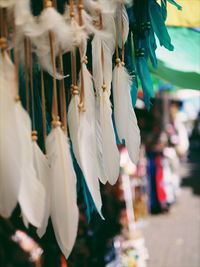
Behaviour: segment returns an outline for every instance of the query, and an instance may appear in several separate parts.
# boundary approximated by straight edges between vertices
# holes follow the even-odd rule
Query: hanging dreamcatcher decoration
[[[162,0],[160,5],[154,0],[136,1],[126,0],[78,0],[60,1],[40,0],[40,6],[29,0],[0,0],[0,172],[0,215],[6,218],[10,217],[19,203],[22,219],[27,228],[30,224],[36,227],[38,236],[41,237],[45,234],[49,219],[51,219],[56,239],[63,254],[68,257],[75,243],[78,227],[79,215],[77,201],[77,183],[81,183],[88,216],[95,209],[103,219],[100,183],[115,185],[119,175],[119,153],[116,141],[116,134],[120,142],[125,142],[131,160],[137,164],[140,147],[140,134],[135,113],[132,106],[136,99],[137,91],[137,76],[141,80],[146,106],[150,108],[150,100],[154,95],[147,66],[148,57],[155,68],[156,62],[155,50],[156,46],[154,32],[161,44],[171,51],[173,47],[164,24],[166,17],[166,1]],[[173,4],[180,8],[174,1],[167,1]]]

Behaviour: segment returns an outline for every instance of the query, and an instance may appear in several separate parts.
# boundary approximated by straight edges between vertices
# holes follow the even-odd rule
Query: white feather
[[[96,125],[95,118],[95,99],[93,87],[92,78],[90,74],[87,69],[84,63],[82,67],[83,69],[83,74],[85,93],[85,104],[86,112],[80,112],[80,123],[78,131],[79,153],[81,162],[80,162],[83,173],[86,180],[87,185],[93,199],[96,207],[98,211],[101,216],[101,211],[102,203],[98,178],[101,174],[100,173],[100,169],[99,164],[97,159],[96,140],[96,134],[95,125]]]
[[[62,251],[67,259],[72,249],[75,242],[77,233],[79,216],[78,213],[76,187],[76,176],[74,171],[71,157],[70,150],[67,138],[64,133],[59,126],[53,129],[47,137],[47,144],[46,146],[50,164],[51,168],[51,190],[51,218],[56,238],[59,245]]]
[[[72,145],[75,156],[78,163],[81,169],[86,180],[87,185],[99,214],[101,215],[101,208],[102,204],[99,186],[98,176],[100,176],[100,167],[97,160],[98,157],[96,149],[95,128],[96,121],[95,120],[95,99],[93,87],[92,82],[92,78],[87,69],[84,63],[83,66],[83,71],[85,94],[85,100],[86,112],[80,112],[78,108],[78,104],[80,99],[78,95],[73,95],[70,102],[68,113],[68,119],[70,135],[72,141]],[[80,81],[79,84],[80,87]]]
[[[21,177],[21,165],[22,161],[21,156],[21,144],[19,141],[20,137],[19,137],[17,129],[18,129],[15,111],[15,106],[16,104],[14,100],[15,90],[13,86],[15,83],[15,78],[13,70],[13,66],[7,54],[4,55],[0,54],[0,173],[0,215],[6,218],[10,216],[17,203]]]
[[[9,217],[16,204],[16,200],[18,199],[23,212],[26,218],[35,226],[39,226],[41,223],[44,211],[44,189],[37,179],[35,170],[33,164],[33,149],[31,137],[31,124],[29,116],[22,107],[20,102],[14,102],[14,97],[17,93],[17,88],[15,76],[15,69],[13,64],[7,54],[4,53],[0,60],[1,72],[0,78],[1,99],[7,105],[7,107],[2,103],[1,107],[3,112],[0,121],[2,127],[0,140],[1,144],[1,152],[4,156],[1,154],[1,163],[2,167],[1,169],[3,176],[1,176],[1,188],[5,190],[0,196],[3,199],[0,206],[3,211],[1,211],[5,217]],[[6,86],[3,89],[1,86]]]
[[[109,96],[107,91],[104,91],[100,97],[100,123],[102,131],[102,145],[103,163],[106,175],[108,181],[111,185],[115,184],[119,176],[119,152],[116,143],[113,125],[112,120],[112,111]]]
[[[119,4],[117,9],[116,16],[116,25],[118,42],[118,46],[121,48],[122,48],[122,44],[125,44],[126,40],[127,40],[129,31],[129,20],[127,12],[125,6],[123,4]]]
[[[127,148],[129,155],[130,159],[135,163],[137,163],[139,155],[140,143],[140,133],[139,128],[137,124],[137,119],[135,115],[134,109],[132,107],[131,97],[130,93],[131,85],[131,78],[128,73],[125,67],[120,64],[115,66],[113,73],[113,88],[114,110],[114,114],[117,131],[120,141],[125,140],[125,144]]]
[[[68,109],[68,124],[69,128],[70,138],[72,142],[73,150],[75,157],[79,165],[80,166],[81,166],[81,162],[80,158],[78,138],[79,120],[79,111],[78,106],[80,99],[79,95],[72,95]]]
[[[19,133],[21,137],[22,141],[21,143],[22,155],[21,176],[21,180],[19,196],[19,202],[22,212],[27,220],[36,227],[40,227],[42,223],[44,214],[45,202],[45,191],[43,186],[38,179],[36,171],[34,167],[34,156],[33,143],[31,139],[31,124],[29,116],[26,112],[22,107],[20,103],[16,103],[16,116],[18,117]]]
[[[36,142],[36,141],[33,142],[34,156],[34,165],[36,170],[37,176],[39,180],[42,184],[45,190],[45,204],[43,220],[40,228],[37,229],[37,232],[40,237],[42,237],[46,231],[46,228],[48,224],[48,220],[50,215],[50,206],[51,182],[50,178],[51,178],[50,174],[50,170],[47,159]]]
[[[112,16],[108,16],[104,14],[102,16],[103,28],[106,28],[107,32],[112,34],[108,39],[108,36],[95,35],[92,42],[93,75],[95,86],[97,93],[97,99],[96,110],[97,121],[99,121],[99,125],[97,124],[96,134],[97,138],[98,149],[97,149],[99,161],[102,159],[101,167],[104,171],[106,175],[106,180],[101,180],[104,184],[107,180],[110,184],[114,184],[116,182],[119,175],[119,152],[117,148],[112,120],[112,112],[111,105],[109,100],[112,77],[112,58],[115,48],[115,38],[112,38],[115,34],[114,20]],[[107,87],[105,91],[103,91],[102,86],[105,83]],[[103,55],[103,61],[101,60]]]

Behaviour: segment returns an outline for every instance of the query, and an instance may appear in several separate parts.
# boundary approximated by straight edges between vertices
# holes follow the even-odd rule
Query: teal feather
[[[131,85],[131,92],[132,106],[135,107],[138,95],[138,88],[136,80],[136,76],[134,79],[133,77],[133,81]]]
[[[150,75],[150,73],[148,67],[147,62],[145,58],[146,57],[138,57],[136,61],[137,63],[137,69],[138,75],[140,79],[142,85],[142,89],[144,94],[144,101],[147,108],[149,110],[151,106],[151,98],[154,98],[155,94],[154,95],[153,84]]]
[[[158,38],[161,46],[163,46],[168,49],[168,50],[173,51],[174,48],[172,44],[171,43],[171,39],[168,33],[162,13],[162,10],[160,5],[154,0],[150,0],[149,6],[149,10],[150,18],[153,30]]]
[[[181,6],[178,4],[173,0],[167,0],[169,3],[177,7],[178,10],[182,10],[182,6]]]
[[[146,38],[146,44],[149,58],[150,58],[152,65],[155,68],[157,68],[157,63],[156,52],[155,52],[157,48],[155,37],[152,29],[150,29],[150,31],[146,34],[148,34]]]

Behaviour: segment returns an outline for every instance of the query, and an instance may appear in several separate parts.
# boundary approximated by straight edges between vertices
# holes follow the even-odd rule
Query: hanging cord
[[[104,76],[104,62],[105,64],[104,60],[104,56],[102,42],[101,45],[101,62],[102,66],[103,80],[102,88],[104,92],[106,90],[107,86],[105,83]],[[103,30],[103,28],[102,15],[103,14],[99,13],[99,26],[100,24],[99,29],[102,30]]]
[[[13,46],[14,56],[15,72],[15,79],[16,83],[15,92],[15,101],[18,102],[20,101],[19,90],[19,79],[18,75],[19,73],[19,63],[17,51],[16,38],[16,30],[14,20],[14,16],[12,21],[13,33]]]
[[[120,10],[121,8],[120,16],[121,22],[122,38],[122,51],[121,55],[122,57],[122,61],[119,56],[118,44],[119,46],[118,41],[118,31],[116,31],[116,60],[115,60],[117,64],[118,68],[119,67],[121,63],[122,66],[125,66],[124,59],[125,51],[124,42],[123,38],[124,40],[124,25],[122,15],[122,5],[121,3]]]
[[[29,65],[29,69],[30,85],[31,101],[31,105],[32,121],[32,130],[34,131],[36,130],[35,121],[35,108],[34,93],[33,76],[33,66],[32,51],[32,47],[30,39],[28,39],[28,51]]]
[[[28,41],[29,43],[28,38],[29,37],[25,37],[24,40],[24,59],[25,75],[25,80],[26,96],[26,109],[28,113],[30,113],[29,96],[29,74],[28,70],[29,66],[29,57],[28,44],[29,46]]]
[[[0,8],[0,47],[2,54],[7,53],[7,51],[6,51],[8,47],[8,32],[5,21],[7,18],[6,10],[2,8]]]
[[[121,65],[124,66],[125,65],[124,61],[125,53],[124,38],[124,26],[122,14],[122,3],[121,6],[121,19],[122,33],[122,60]]]
[[[44,152],[46,155],[46,139],[47,135],[46,120],[46,110],[45,95],[44,79],[44,74],[42,68],[41,71],[41,91],[42,107],[42,116],[43,128],[43,132],[44,148]]]
[[[83,43],[82,43],[79,48],[79,50],[81,61],[81,84],[80,97],[80,101],[78,105],[80,111],[85,111],[84,100],[85,93],[84,80],[83,68],[83,64],[87,64],[88,63],[87,58],[84,54],[83,47]],[[84,7],[82,1],[83,0],[78,0],[78,6],[77,4],[78,12],[79,22],[79,26],[82,26],[83,24],[82,14],[82,10]]]
[[[53,92],[52,109],[52,114],[53,122],[52,120],[53,126],[55,123],[55,126],[58,125],[59,120],[58,111],[57,91],[57,84],[55,76],[56,71],[54,70],[56,69],[55,64],[55,59],[54,42],[54,36],[52,32],[49,32],[50,49],[51,51],[51,60],[53,71]]]
[[[58,113],[58,109],[57,92],[57,84],[55,76],[56,72],[55,54],[54,43],[54,36],[53,32],[49,31],[49,41],[51,56],[51,61],[53,72],[53,89],[52,106],[52,118],[53,118],[52,122],[52,126],[55,127],[59,125],[60,125],[60,123]],[[44,8],[49,8],[53,7],[53,5],[52,1],[48,0],[44,1],[43,0]]]
[[[60,89],[60,100],[61,110],[61,114],[62,128],[65,133],[67,130],[67,119],[66,102],[66,95],[65,88],[64,79],[63,79],[59,81]],[[62,51],[61,47],[59,47],[59,71],[63,76],[63,62]]]
[[[71,94],[75,95],[73,96],[79,95],[79,90],[77,84],[77,80],[76,67],[77,69],[76,62],[76,48],[75,48],[71,51],[70,56],[71,54],[71,75],[72,77],[70,90],[71,92]],[[74,0],[70,0],[69,2],[70,8],[70,13],[71,21],[73,20],[75,15],[74,8]]]

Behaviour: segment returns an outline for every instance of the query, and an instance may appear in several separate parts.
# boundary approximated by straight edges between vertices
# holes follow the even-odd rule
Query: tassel
[[[140,147],[140,132],[137,123],[137,119],[134,111],[132,107],[130,92],[131,86],[131,78],[125,68],[122,61],[116,65],[113,72],[113,89],[114,111],[114,115],[116,126],[117,131],[120,141],[125,140],[125,144],[127,148],[129,155],[130,159],[136,164],[138,160]]]
[[[77,204],[76,183],[76,176],[73,167],[68,141],[63,131],[61,130],[60,125],[54,125],[57,127],[52,129],[51,133],[47,136],[47,140],[46,147],[49,160],[49,163],[51,167],[51,177],[50,175],[52,189],[51,194],[51,205],[50,210],[51,218],[56,238],[59,245],[63,254],[64,254],[67,259],[71,251],[75,242],[78,228],[78,222],[79,216]],[[57,124],[60,122],[56,122]]]

